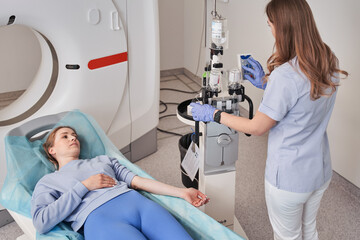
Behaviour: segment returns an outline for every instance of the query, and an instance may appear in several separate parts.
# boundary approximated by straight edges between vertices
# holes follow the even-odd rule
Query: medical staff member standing
[[[247,76],[254,86],[265,90],[262,101],[256,114],[253,119],[238,117],[218,110],[209,105],[202,105],[192,102],[192,112],[194,120],[203,121],[215,121],[242,132],[257,135],[262,135],[269,131],[268,146],[265,175],[265,195],[269,218],[274,232],[274,239],[319,239],[316,227],[316,217],[320,204],[321,199],[331,180],[332,171],[328,139],[326,129],[333,109],[341,73],[347,77],[348,73],[338,68],[338,60],[332,51],[322,40],[317,29],[310,7],[305,0],[271,0],[266,7],[268,22],[275,40],[275,50],[266,63],[269,73],[265,75],[260,63],[253,59],[249,60],[254,69],[244,68],[252,73],[254,78]]]

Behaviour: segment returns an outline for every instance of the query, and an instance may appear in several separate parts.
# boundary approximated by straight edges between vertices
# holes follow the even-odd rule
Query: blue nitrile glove
[[[249,64],[251,64],[254,69],[244,66],[242,66],[243,69],[249,72],[253,75],[254,79],[253,77],[247,74],[244,75],[245,78],[249,81],[256,87],[261,89],[265,89],[267,84],[263,84],[263,78],[265,75],[265,74],[262,67],[260,63],[251,57],[247,60]]]
[[[214,121],[213,116],[216,109],[212,106],[207,104],[202,105],[198,103],[191,103],[190,106],[193,107],[191,110],[193,118],[196,121],[203,121],[205,122]]]

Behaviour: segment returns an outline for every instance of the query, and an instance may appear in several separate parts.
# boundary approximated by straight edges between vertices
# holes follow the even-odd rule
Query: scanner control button
[[[100,19],[100,13],[99,9],[90,9],[88,12],[88,22],[91,24],[95,25],[99,23]]]

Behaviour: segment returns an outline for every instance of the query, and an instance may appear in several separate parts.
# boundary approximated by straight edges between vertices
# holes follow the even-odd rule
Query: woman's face
[[[273,23],[269,20],[267,20],[267,23],[268,25],[271,29],[272,34],[274,37],[275,39],[275,29]]]
[[[77,137],[77,135],[72,129],[68,128],[62,128],[57,131],[55,135],[55,139],[52,147],[49,148],[49,152],[55,159],[59,160],[65,157],[67,158],[71,157],[72,158],[77,159],[80,153],[80,143]]]

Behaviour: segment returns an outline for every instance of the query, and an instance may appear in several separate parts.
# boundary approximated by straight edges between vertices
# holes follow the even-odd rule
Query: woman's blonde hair
[[[46,154],[48,159],[55,167],[55,169],[57,169],[59,168],[59,164],[55,157],[52,156],[49,152],[49,148],[53,147],[54,146],[55,138],[57,131],[63,128],[67,128],[71,129],[76,133],[75,129],[71,128],[73,127],[65,126],[60,126],[56,128],[49,134],[49,135],[47,139],[43,145],[43,148]]]
[[[267,66],[270,73],[266,75],[266,81],[272,71],[277,67],[289,61],[297,56],[298,63],[301,70],[311,82],[311,89],[310,96],[313,101],[325,95],[331,95],[339,84],[331,80],[332,76],[337,78],[338,74],[344,74],[347,78],[348,72],[338,69],[338,59],[331,50],[322,40],[319,33],[310,7],[305,0],[271,0],[266,7],[266,13],[270,22],[274,25],[275,33],[275,51],[270,57],[267,62]],[[332,90],[330,94],[326,94],[329,88]]]

